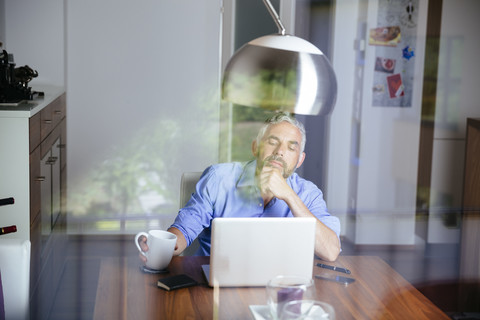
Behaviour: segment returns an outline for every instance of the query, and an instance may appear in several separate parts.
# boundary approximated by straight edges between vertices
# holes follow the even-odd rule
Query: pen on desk
[[[317,266],[323,268],[332,270],[340,272],[347,274],[351,274],[350,270],[347,270],[349,269],[333,266],[327,265],[319,263],[318,262]]]

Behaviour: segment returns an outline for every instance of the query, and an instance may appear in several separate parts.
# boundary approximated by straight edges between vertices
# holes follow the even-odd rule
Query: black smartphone
[[[331,275],[324,274],[320,275],[315,275],[316,278],[332,281],[346,285],[355,282],[355,279],[353,278],[337,275]]]

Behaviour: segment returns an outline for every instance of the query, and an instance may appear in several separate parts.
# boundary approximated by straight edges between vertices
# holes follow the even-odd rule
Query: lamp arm
[[[270,0],[263,0],[263,2],[267,8],[269,12],[277,26],[279,30],[279,34],[284,35],[285,35],[285,28],[282,22],[281,22],[280,18],[272,4],[271,4]]]

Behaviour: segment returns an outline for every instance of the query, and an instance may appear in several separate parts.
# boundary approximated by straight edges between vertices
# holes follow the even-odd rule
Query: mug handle
[[[146,237],[148,240],[148,234],[145,232],[139,232],[135,237],[135,243],[139,251],[142,255],[146,256],[145,252],[143,252],[139,244],[138,240],[142,235]]]

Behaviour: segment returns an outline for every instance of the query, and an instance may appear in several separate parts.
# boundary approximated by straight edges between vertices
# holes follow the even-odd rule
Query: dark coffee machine
[[[27,65],[16,69],[15,66],[13,54],[9,54],[5,49],[0,55],[0,103],[18,103],[24,100],[33,100],[41,94],[34,91],[28,86],[28,82],[38,76],[38,72],[33,70]]]

